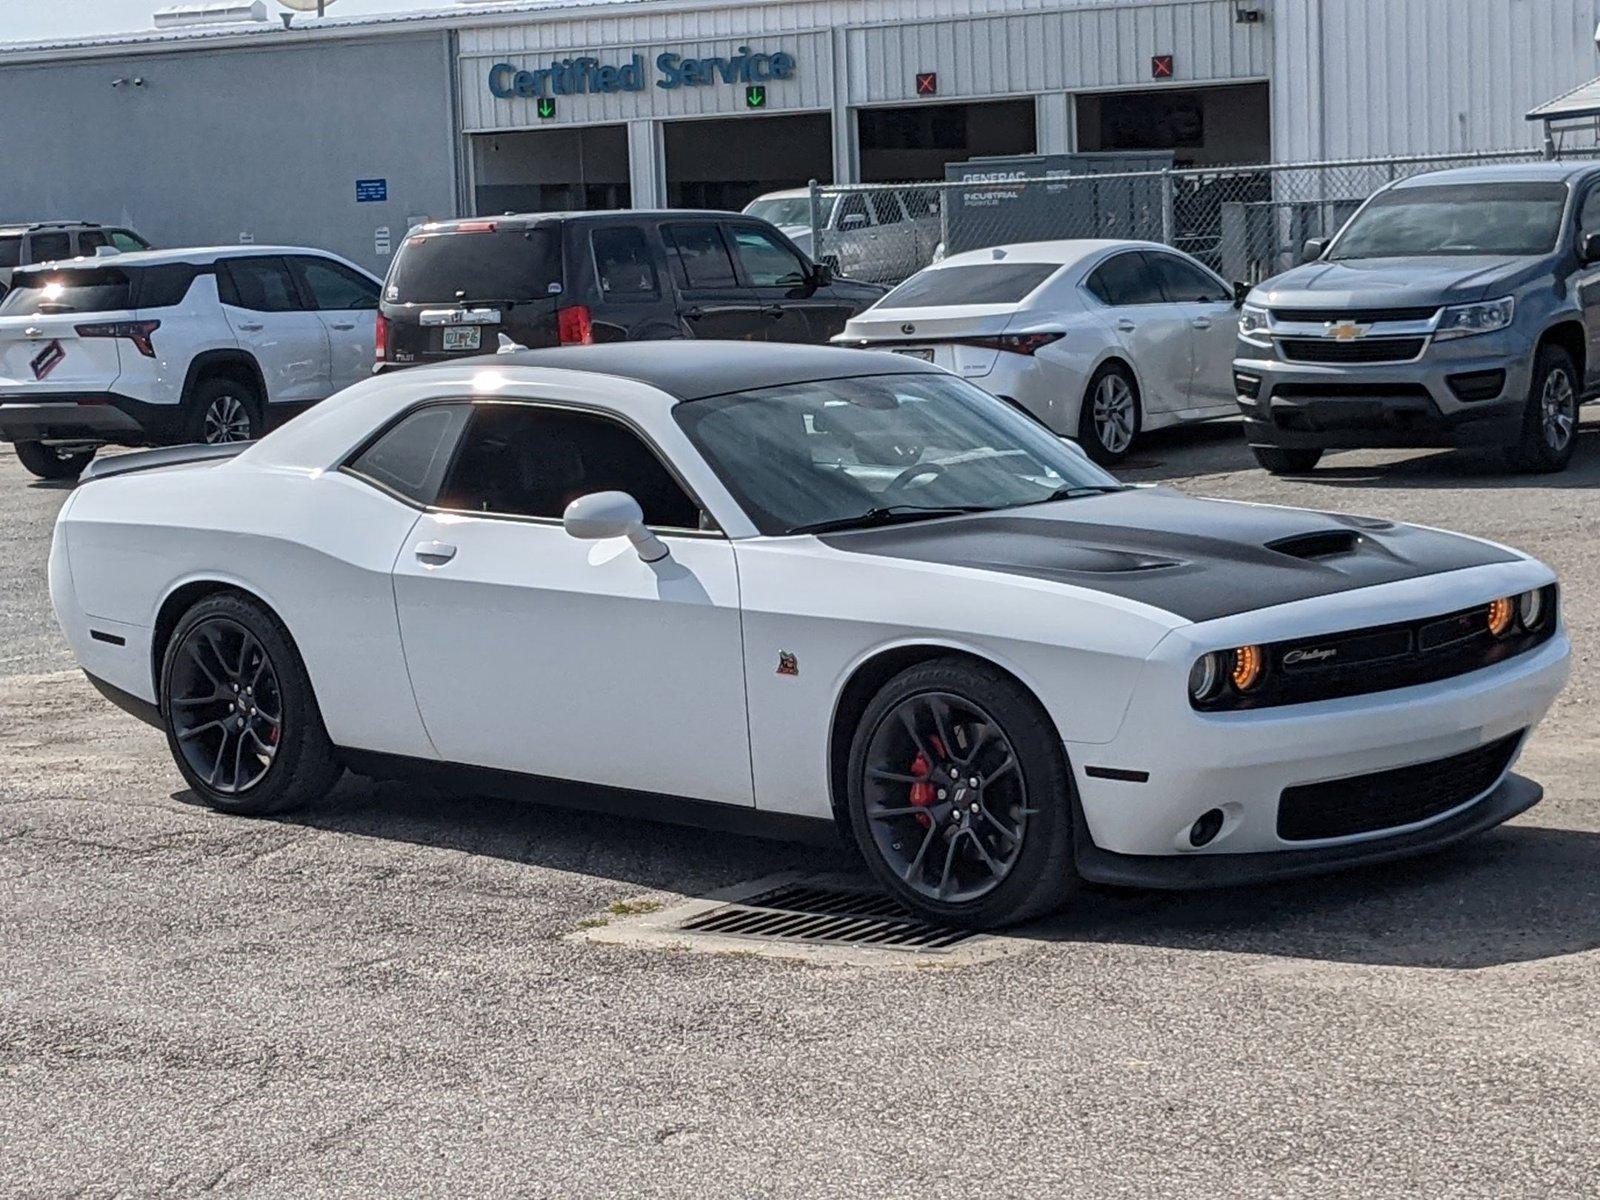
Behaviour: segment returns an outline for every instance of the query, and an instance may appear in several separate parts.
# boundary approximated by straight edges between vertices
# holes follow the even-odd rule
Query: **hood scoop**
[[[1349,529],[1331,529],[1284,537],[1265,543],[1266,548],[1288,556],[1304,560],[1317,560],[1335,557],[1355,552],[1365,540],[1360,533]]]
[[[1108,547],[1081,544],[1059,543],[1050,547],[1037,561],[1041,569],[1064,573],[1075,573],[1101,575],[1116,575],[1163,570],[1181,565],[1180,560],[1154,554],[1134,552]],[[976,563],[991,569],[1005,569],[1005,565],[997,563]]]

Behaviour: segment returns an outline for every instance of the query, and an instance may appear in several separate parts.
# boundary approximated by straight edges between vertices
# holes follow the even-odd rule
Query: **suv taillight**
[[[75,326],[76,332],[81,338],[119,338],[129,340],[140,354],[154,359],[155,355],[151,336],[160,326],[160,321],[155,320],[88,323]]]
[[[593,343],[593,328],[590,310],[587,306],[577,305],[558,310],[558,340],[560,345],[587,345]]]
[[[390,322],[381,312],[376,315],[375,326],[375,341],[374,352],[376,361],[383,362],[388,360],[389,346]]]

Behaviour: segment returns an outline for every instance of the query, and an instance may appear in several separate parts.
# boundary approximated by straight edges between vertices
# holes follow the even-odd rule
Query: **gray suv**
[[[1600,165],[1547,162],[1459,169],[1418,176],[1390,185],[1370,198],[1333,239],[1308,241],[1303,264],[1253,288],[1242,309],[1233,377],[1250,444],[1260,464],[1273,473],[1310,471],[1327,448],[1469,446],[1503,448],[1518,468],[1552,472],[1566,467],[1574,447],[1579,403],[1600,388]]]

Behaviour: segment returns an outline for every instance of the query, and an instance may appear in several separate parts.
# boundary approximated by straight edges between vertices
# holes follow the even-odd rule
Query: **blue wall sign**
[[[385,177],[376,179],[357,179],[356,184],[356,199],[357,203],[372,202],[387,202],[387,181]]]
[[[496,98],[505,99],[643,91],[649,84],[645,56],[635,53],[626,64],[606,64],[592,57],[567,58],[552,61],[550,66],[529,71],[508,63],[496,63],[488,72],[488,88]],[[740,46],[733,57],[688,58],[668,51],[654,58],[655,86],[665,90],[722,83],[751,85],[793,78],[797,63],[795,56],[782,52],[770,53],[752,52],[748,46]]]

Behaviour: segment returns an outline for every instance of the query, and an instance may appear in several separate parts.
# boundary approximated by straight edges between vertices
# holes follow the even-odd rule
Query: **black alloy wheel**
[[[893,679],[869,705],[856,736],[850,759],[850,813],[858,845],[878,879],[918,914],[938,923],[977,927],[1009,924],[1050,910],[1063,903],[1076,881],[1071,858],[1071,784],[1053,727],[1034,699],[1005,675],[981,663],[946,658],[912,668]]]
[[[173,758],[191,789],[211,807],[231,813],[259,815],[316,800],[329,790],[342,770],[320,715],[303,662],[280,621],[251,597],[224,591],[201,599],[179,620],[164,654],[161,681],[161,706]]]

